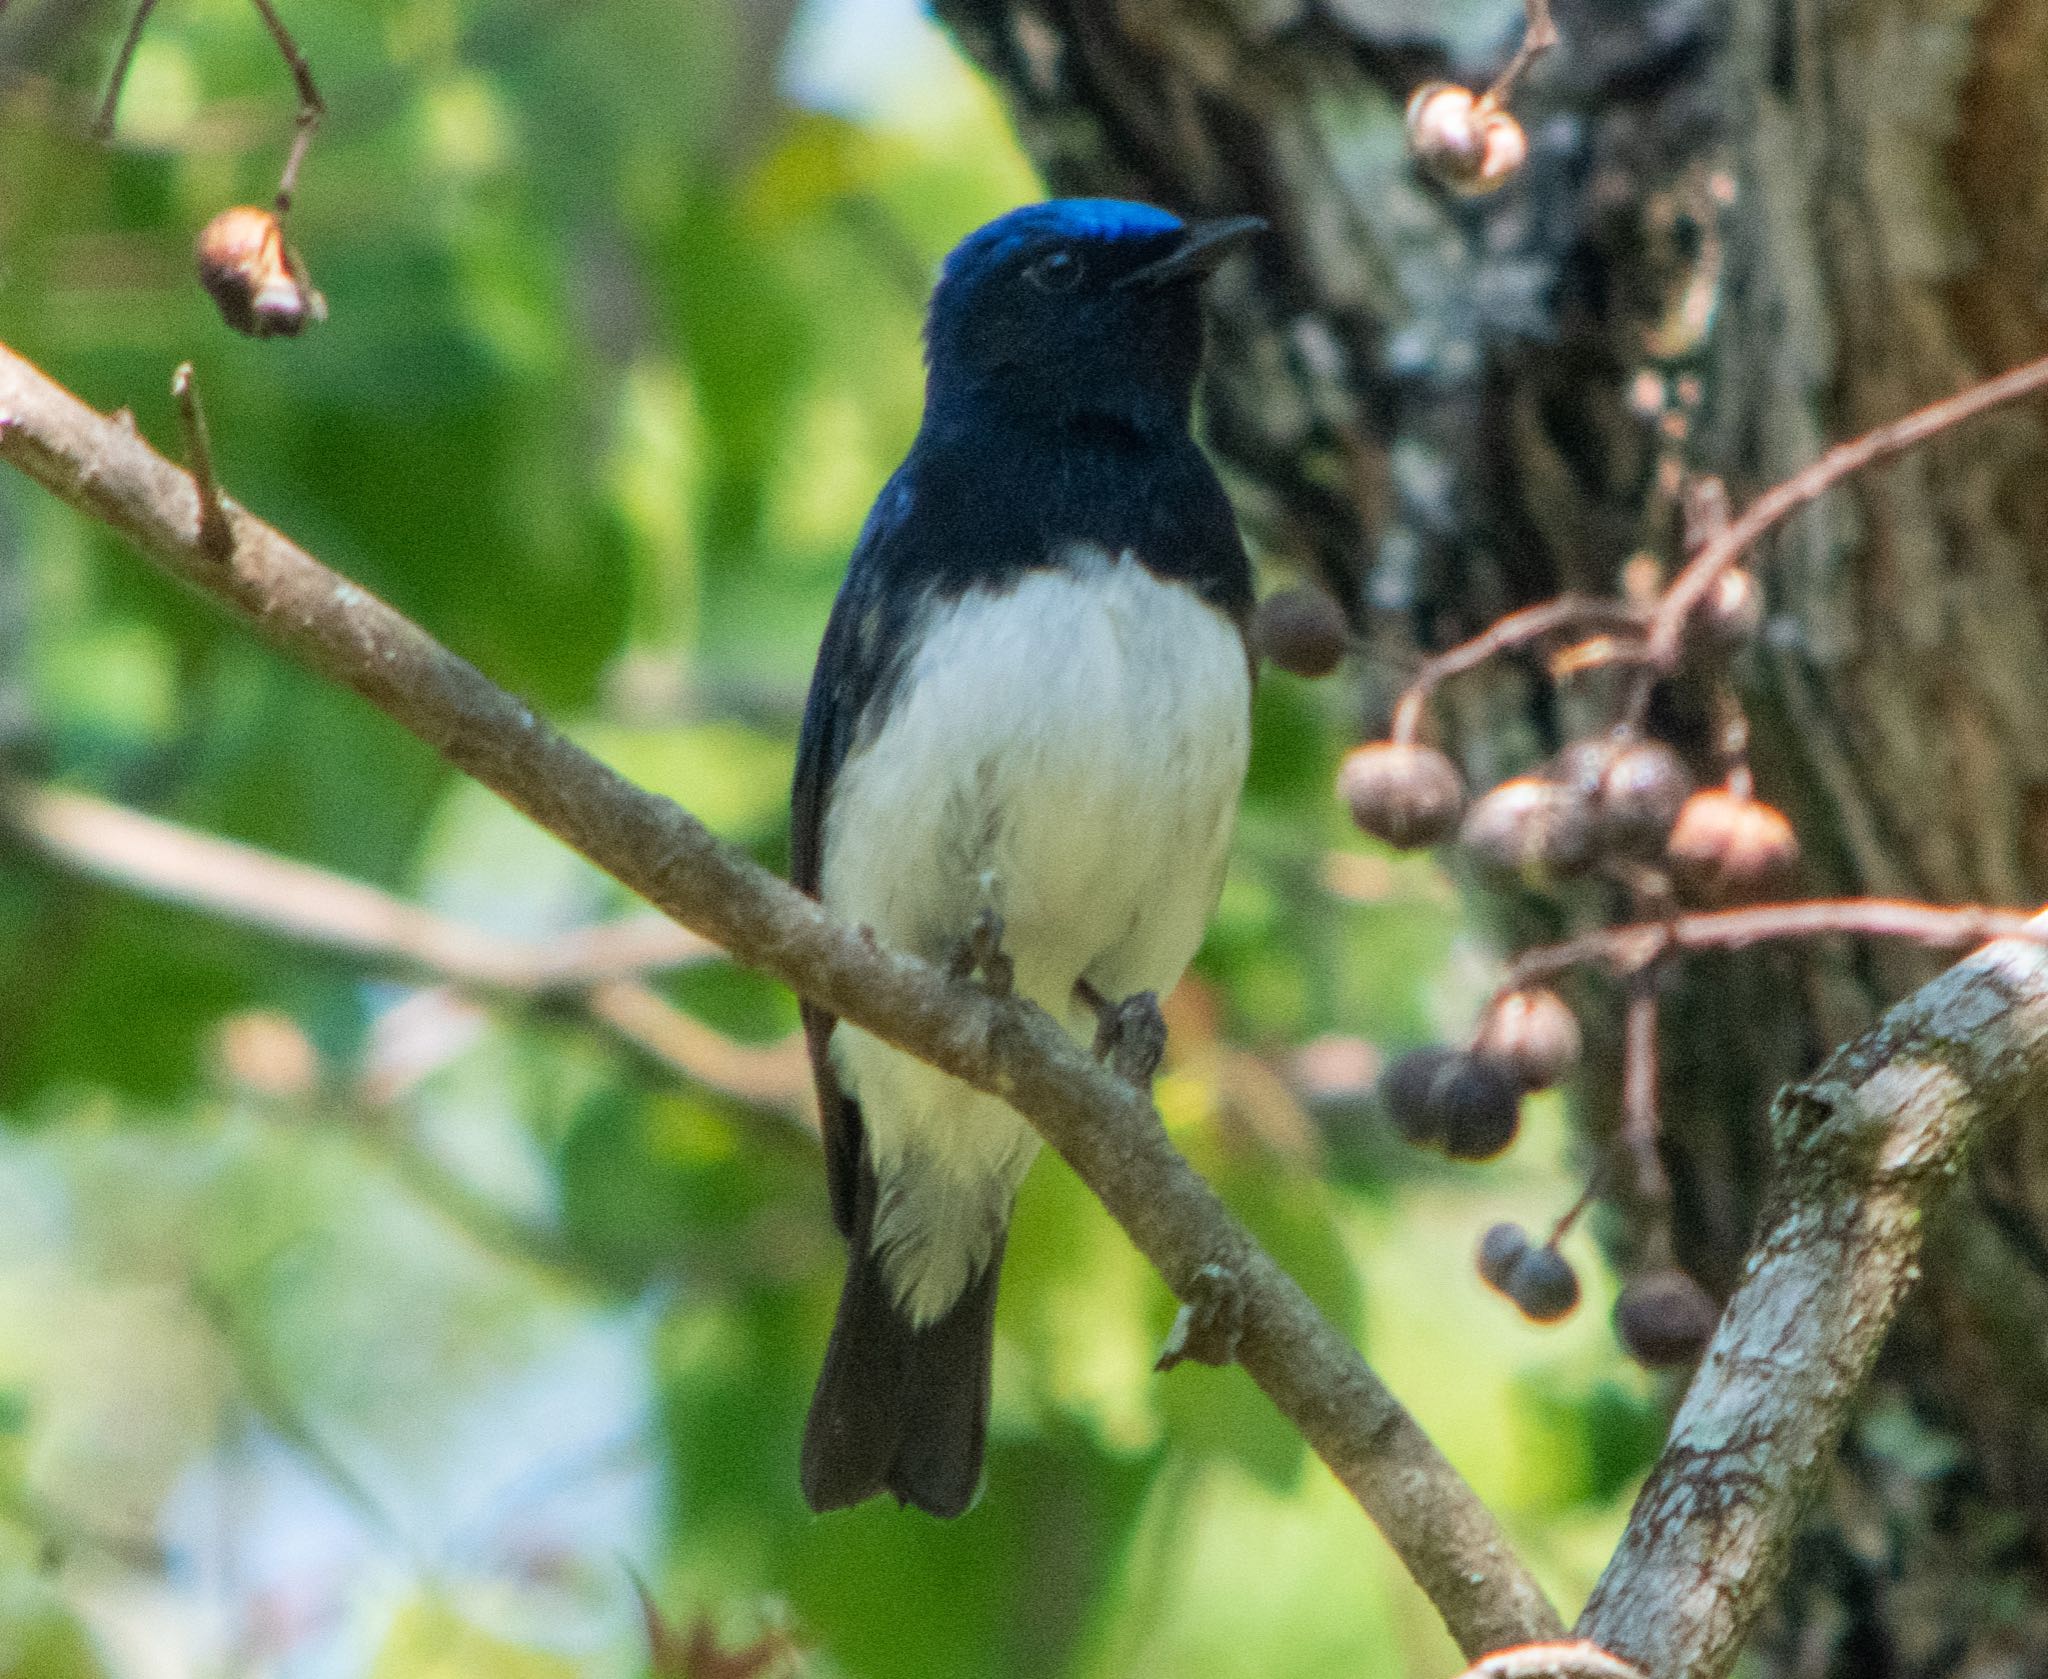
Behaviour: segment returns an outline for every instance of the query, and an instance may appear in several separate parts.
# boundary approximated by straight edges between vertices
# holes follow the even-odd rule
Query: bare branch
[[[294,134],[275,196],[275,213],[281,221],[289,211],[303,159],[326,108],[312,76],[311,67],[270,0],[251,0],[280,52],[293,79],[297,100]],[[159,0],[139,0],[119,49],[93,127],[94,136],[103,143],[112,137],[119,102],[144,30]]]
[[[1658,1086],[1658,1005],[1653,972],[1637,979],[1626,1004],[1623,1040],[1623,1110],[1620,1139],[1634,1167],[1632,1197],[1643,1204],[1660,1205],[1669,1200],[1670,1186],[1659,1148],[1660,1130]]]
[[[1622,977],[1638,975],[1662,958],[1678,952],[1731,951],[1766,943],[1798,941],[1831,936],[1898,939],[1938,950],[1964,950],[1997,937],[2046,942],[2048,935],[2031,912],[1876,898],[1848,898],[1761,904],[1735,909],[1680,914],[1666,919],[1596,929],[1557,944],[1526,949],[1510,961],[1499,995],[1581,968],[1600,968]]]
[[[228,605],[287,654],[367,698],[443,755],[671,916],[850,1021],[1015,1106],[1068,1161],[1182,1300],[1197,1300],[1222,1272],[1244,1310],[1239,1361],[1377,1522],[1470,1656],[1558,1634],[1558,1619],[1486,1510],[1350,1344],[1237,1221],[1170,1142],[1149,1100],[1098,1065],[1044,1013],[1016,999],[997,999],[843,925],[673,805],[625,781],[379,600],[326,568],[244,510],[229,506],[236,552],[224,566],[196,546],[197,491],[189,477],[8,351],[0,348],[0,457],[127,539],[162,569]]]
[[[510,938],[467,926],[358,881],[133,811],[81,793],[20,786],[9,791],[0,807],[15,830],[53,860],[161,901],[192,907],[293,940],[391,965],[488,998],[529,1000],[550,994],[568,998],[596,1023],[689,1080],[815,1126],[814,1097],[797,1033],[769,1048],[740,1044],[691,1018],[634,976],[693,964],[722,954],[716,946],[661,916],[636,915],[541,942]]]
[[[506,937],[467,926],[358,881],[68,790],[24,787],[12,790],[4,807],[13,826],[57,860],[160,900],[195,907],[302,942],[386,962],[485,994],[521,996],[691,964],[719,954],[716,946],[663,919],[637,916],[545,944]]]
[[[1777,1166],[1759,1243],[1674,1423],[1669,1442],[1638,1499],[1623,1539],[1576,1630],[1661,1679],[1722,1679],[1782,1575],[1795,1529],[1829,1462],[1859,1388],[1918,1270],[1926,1217],[1958,1172],[1971,1139],[1987,1124],[2048,1092],[2048,916],[2030,923],[2028,940],[2000,941],[1960,963],[1888,1013],[1877,1028],[1835,1054],[1813,1080],[1782,1095],[1773,1111]]]
[[[1564,595],[1506,615],[1478,635],[1426,660],[1401,694],[1393,714],[1389,737],[1397,743],[1412,744],[1419,732],[1424,711],[1436,687],[1451,678],[1473,670],[1502,653],[1563,631],[1593,628],[1623,632],[1640,632],[1648,621],[1646,612],[1622,602],[1599,597]]]
[[[2042,356],[1832,448],[1797,473],[1755,498],[1734,521],[1720,525],[1664,593],[1649,632],[1648,661],[1631,710],[1640,718],[1652,676],[1677,669],[1688,620],[1715,581],[1775,525],[1845,479],[1871,465],[1909,450],[1935,435],[1990,410],[2048,388],[2048,358]]]

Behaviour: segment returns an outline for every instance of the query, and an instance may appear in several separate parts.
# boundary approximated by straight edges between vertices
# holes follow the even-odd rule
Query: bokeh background
[[[1456,1666],[1450,1644],[1371,1528],[1239,1372],[1149,1370],[1171,1312],[1164,1289],[1056,1160],[1027,1183],[1004,1282],[987,1495],[951,1526],[878,1505],[821,1521],[797,1496],[796,1441],[840,1275],[783,992],[712,958],[653,975],[659,1015],[492,999],[94,875],[80,853],[117,805],[366,883],[463,926],[545,947],[633,911],[618,891],[358,702],[291,668],[22,481],[0,478],[0,722],[10,783],[74,825],[11,821],[0,856],[0,1669],[6,1679],[638,1675],[651,1663],[637,1580],[682,1643],[758,1654],[815,1676],[1438,1675]],[[220,207],[268,200],[291,128],[290,83],[247,0],[175,0],[143,36],[109,149],[86,131],[124,16],[116,5],[16,0],[0,19],[0,338],[171,449],[170,369],[196,362],[229,491],[773,866],[785,860],[785,791],[808,666],[859,518],[917,426],[921,294],[952,241],[1038,190],[991,96],[909,0],[377,0],[287,10],[332,109],[307,161],[291,229],[333,316],[300,340],[250,344],[225,331],[189,274],[193,234]],[[1367,1092],[1386,1053],[1466,1030],[1498,969],[1446,879],[1356,837],[1328,794],[1350,728],[1343,685],[1265,679],[1240,839],[1212,937],[1178,997],[1160,1103],[1180,1142],[1415,1409],[1569,1607],[1586,1592],[1660,1434],[1654,1389],[1613,1347],[1593,1238],[1571,1237],[1588,1300],[1563,1327],[1531,1328],[1471,1275],[1470,1251],[1491,1219],[1547,1223],[1578,1193],[1559,1112],[1540,1099],[1515,1150],[1483,1168],[1424,1161],[1390,1141]],[[184,852],[154,829],[130,846],[130,873]]]

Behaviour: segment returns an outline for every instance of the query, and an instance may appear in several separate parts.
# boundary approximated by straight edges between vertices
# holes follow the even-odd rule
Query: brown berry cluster
[[[1481,1161],[1501,1153],[1514,1141],[1519,1129],[1522,1096],[1555,1086],[1570,1074],[1580,1054],[1580,1033],[1576,1017],[1555,991],[1533,987],[1506,993],[1494,1001],[1470,1047],[1429,1046],[1408,1052],[1391,1063],[1380,1080],[1380,1100],[1390,1120],[1410,1143],[1437,1149],[1455,1160]]]
[[[1580,1022],[1550,981],[1583,962],[1604,963],[1628,989],[1623,1122],[1611,1147],[1635,1162],[1628,1204],[1645,1270],[1626,1283],[1615,1311],[1616,1334],[1631,1355],[1651,1368],[1685,1363],[1701,1354],[1719,1311],[1699,1284],[1670,1262],[1668,1175],[1658,1160],[1655,1011],[1658,976],[1681,947],[1672,929],[1688,914],[1769,897],[1789,882],[1799,847],[1785,815],[1755,796],[1747,759],[1747,729],[1726,666],[1762,624],[1759,592],[1749,572],[1727,568],[1704,589],[1684,626],[1683,675],[1704,687],[1713,726],[1703,769],[1643,727],[1650,680],[1644,656],[1660,604],[1654,594],[1601,602],[1572,597],[1525,609],[1427,662],[1395,707],[1390,737],[1354,747],[1340,765],[1336,791],[1358,827],[1396,849],[1449,846],[1486,882],[1551,894],[1590,880],[1600,892],[1572,891],[1564,901],[1577,913],[1595,906],[1605,929],[1518,956],[1467,1045],[1416,1048],[1389,1063],[1377,1090],[1384,1115],[1406,1140],[1458,1160],[1486,1160],[1510,1146],[1518,1131],[1522,1097],[1565,1081],[1580,1057]],[[1436,687],[1510,649],[1590,631],[1551,657],[1553,680],[1602,667],[1622,674],[1607,725],[1566,745],[1543,765],[1474,794],[1451,756],[1420,738]],[[1592,1192],[1539,1244],[1513,1224],[1489,1230],[1478,1257],[1481,1276],[1535,1321],[1551,1322],[1574,1309],[1581,1289],[1558,1245]]]
[[[1506,1221],[1492,1226],[1483,1235],[1477,1258],[1477,1270],[1484,1281],[1511,1300],[1532,1322],[1555,1323],[1571,1313],[1580,1300],[1581,1290],[1577,1274],[1552,1241],[1536,1245],[1519,1225]]]
[[[1746,791],[1747,775],[1731,776],[1728,784],[1697,791],[1675,751],[1658,742],[1621,730],[1610,737],[1570,745],[1543,771],[1512,777],[1468,803],[1464,778],[1448,755],[1432,747],[1390,739],[1353,748],[1339,769],[1338,792],[1360,829],[1402,850],[1456,841],[1477,869],[1496,882],[1545,889],[1609,865],[1636,863],[1664,870],[1683,900],[1704,906],[1749,900],[1783,885],[1797,861],[1798,846],[1787,818]]]
[[[1456,193],[1473,197],[1495,191],[1519,172],[1528,158],[1528,139],[1519,121],[1500,103],[1496,92],[1480,93],[1454,83],[1438,81],[1422,84],[1410,98],[1405,115],[1410,153],[1431,176]]]

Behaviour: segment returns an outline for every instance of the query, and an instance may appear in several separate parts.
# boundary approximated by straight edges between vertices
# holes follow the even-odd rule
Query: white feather
[[[1161,582],[1130,557],[1088,548],[1003,590],[972,590],[929,616],[880,730],[841,766],[825,819],[821,895],[827,906],[896,946],[936,960],[955,946],[985,906],[1001,916],[1019,991],[1085,1036],[1094,1021],[1072,996],[1082,977],[1111,999],[1174,986],[1197,949],[1219,891],[1249,748],[1249,675],[1242,638],[1227,618],[1183,586]],[[834,1035],[835,1066],[862,1111],[881,1190],[875,1239],[896,1294],[916,1324],[937,1319],[991,1255],[1037,1145],[1036,1133],[1004,1105],[842,1023]]]

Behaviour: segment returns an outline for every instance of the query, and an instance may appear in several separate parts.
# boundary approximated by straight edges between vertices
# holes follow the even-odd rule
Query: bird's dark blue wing
[[[903,644],[902,602],[882,587],[893,548],[903,543],[912,497],[908,467],[900,470],[877,499],[859,539],[827,627],[805,707],[792,792],[791,880],[798,888],[815,897],[821,889],[825,821],[834,782],[851,749],[868,706],[888,680]],[[827,1051],[836,1016],[806,1001],[801,1011],[819,1104],[832,1207],[838,1228],[850,1235],[854,1221],[862,1143],[859,1111],[840,1086]]]

